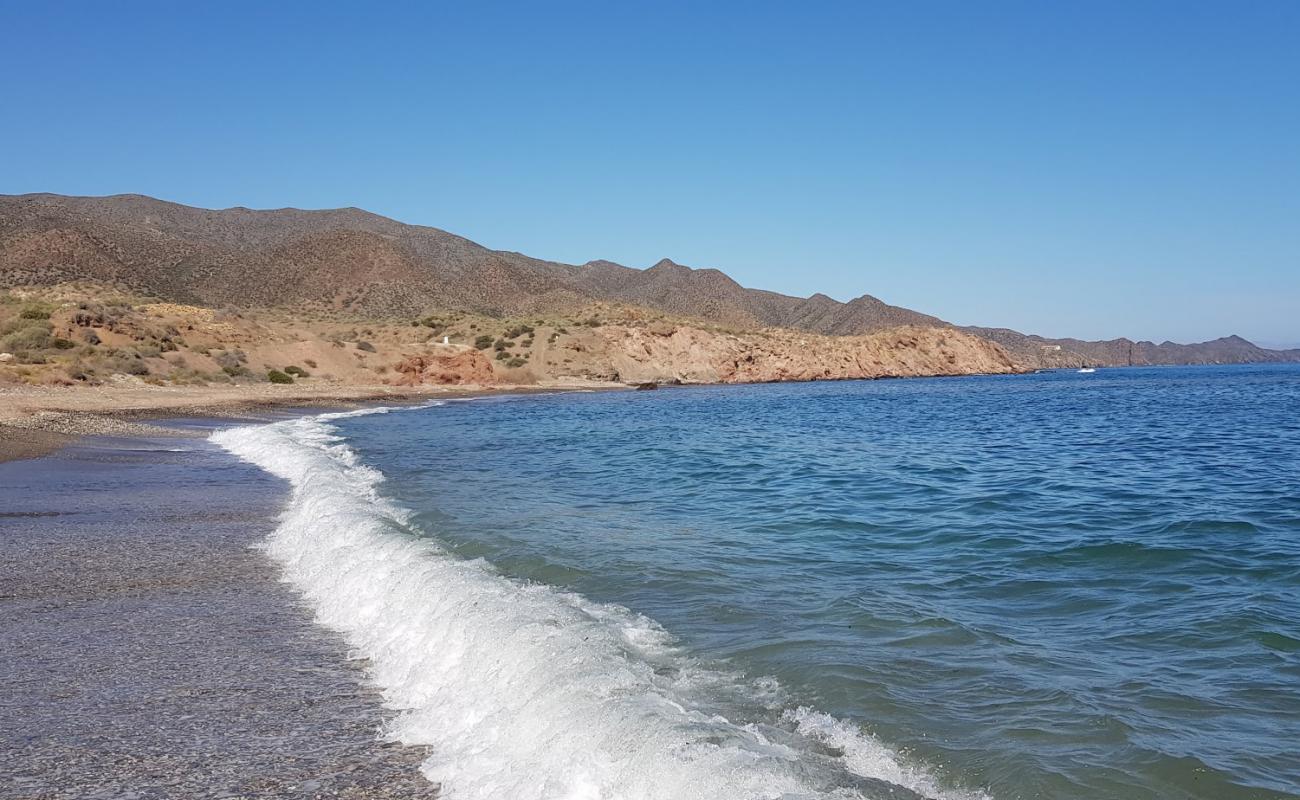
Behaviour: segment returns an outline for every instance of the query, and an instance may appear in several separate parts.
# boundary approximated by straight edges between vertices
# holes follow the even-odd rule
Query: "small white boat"
[[[1093,373],[1096,371],[1095,368],[1086,367],[1078,369],[1077,372],[1083,374],[1089,373]]]

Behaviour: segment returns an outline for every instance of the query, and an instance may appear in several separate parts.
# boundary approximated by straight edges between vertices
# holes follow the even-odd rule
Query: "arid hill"
[[[822,295],[804,299],[744,288],[716,269],[693,270],[665,259],[645,271],[597,260],[581,266],[539,260],[516,253],[491,250],[437,228],[407,225],[354,208],[320,211],[227,209],[213,212],[135,195],[89,198],[36,194],[0,197],[0,286],[49,285],[78,280],[105,283],[171,300],[212,306],[330,308],[386,319],[410,317],[441,309],[497,316],[571,311],[595,300],[631,304],[738,327],[789,327],[830,334],[857,334],[904,325],[942,324],[939,320],[865,296],[845,305]]]
[[[436,311],[455,311],[495,317],[571,313],[596,301],[636,306],[740,329],[784,328],[848,337],[904,326],[953,327],[935,317],[885,303],[867,294],[845,304],[818,293],[805,299],[743,287],[719,270],[689,268],[665,259],[644,271],[601,260],[573,266],[490,249],[436,228],[404,224],[355,208],[313,211],[298,210],[200,209],[132,194],[97,198],[34,194],[0,197],[0,287],[51,286],[79,280],[173,301],[210,307],[288,309],[295,312],[331,310],[379,320],[409,319]],[[1224,363],[1300,360],[1300,350],[1270,351],[1233,337],[1192,345],[1042,339],[1005,329],[965,328],[968,332],[997,343],[1027,366]]]
[[[242,313],[130,296],[111,287],[78,284],[0,291],[0,386],[197,386],[298,383],[308,387],[457,385],[496,386],[728,383],[937,375],[1002,374],[1023,371],[999,345],[951,328],[906,326],[859,336],[829,336],[779,329],[741,331],[701,324],[634,307],[593,304],[577,315],[505,319],[457,312],[400,321],[375,322],[364,318],[306,317],[279,310]]]

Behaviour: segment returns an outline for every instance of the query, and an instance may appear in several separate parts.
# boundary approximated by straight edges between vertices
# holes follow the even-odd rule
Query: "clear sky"
[[[598,257],[644,267],[661,258],[723,269],[744,284],[803,296],[819,290],[844,301],[865,292],[960,323],[1004,325],[1045,335],[1197,340],[1234,332],[1266,342],[1300,342],[1300,2],[1036,2],[562,3],[21,2],[0,0],[0,192],[139,193],[205,207],[361,207],[408,222],[438,226],[492,246],[577,264]]]

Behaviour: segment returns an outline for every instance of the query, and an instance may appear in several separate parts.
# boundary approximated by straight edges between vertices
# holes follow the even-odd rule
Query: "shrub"
[[[316,361],[312,359],[305,359],[304,362],[309,368],[315,369],[318,365]]]
[[[513,357],[505,362],[505,366],[512,368],[522,367],[526,364],[526,360],[518,357]]]
[[[246,354],[239,350],[221,352],[212,356],[217,365],[225,370],[227,368],[237,368],[247,360]],[[227,374],[235,374],[233,373],[227,372]]]
[[[111,371],[130,375],[143,376],[149,374],[149,368],[143,361],[138,359],[125,357],[116,357],[109,364]]]
[[[525,334],[531,334],[534,330],[533,326],[525,325],[520,325],[512,328],[506,332],[505,337],[509,339],[514,339]]]
[[[167,380],[173,384],[178,385],[199,385],[206,384],[210,377],[204,372],[183,367],[174,370],[167,376]]]
[[[310,373],[298,366],[294,365],[290,365],[285,367],[283,371],[287,374],[295,377],[302,378],[310,377]]]
[[[53,339],[51,343],[54,348],[61,350],[68,350],[76,347],[76,343],[70,340],[57,337]]]
[[[368,352],[376,352],[376,348],[370,343],[364,340],[358,340],[356,343],[356,349]]]
[[[493,348],[499,352],[507,350],[511,346],[510,342],[503,338],[495,340]]]
[[[20,313],[20,318],[30,320],[48,320],[51,315],[52,309],[44,304],[32,304],[24,307]]]
[[[51,338],[50,331],[47,326],[38,325],[21,328],[6,336],[0,344],[3,349],[8,351],[44,349],[49,346]]]
[[[476,337],[474,341],[474,345],[476,349],[483,350],[487,349],[493,345],[494,340],[492,336],[484,334]]]
[[[221,369],[224,374],[232,378],[246,376],[251,374],[249,370],[241,365],[236,364],[232,366],[222,366]]]
[[[88,329],[83,332],[82,337],[85,342],[90,345],[97,345],[101,343],[101,339],[94,330]]]
[[[495,355],[495,359],[500,361],[507,359],[511,357],[508,351],[502,350],[498,350]]]
[[[272,369],[267,372],[267,379],[274,384],[291,384],[295,381],[291,376],[281,371]]]
[[[104,323],[103,315],[83,305],[83,308],[73,314],[72,320],[75,325],[82,327],[90,327],[96,325],[100,325]]]

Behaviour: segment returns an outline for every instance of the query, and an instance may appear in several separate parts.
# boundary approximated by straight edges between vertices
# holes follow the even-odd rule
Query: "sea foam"
[[[291,484],[291,495],[278,527],[263,546],[290,582],[311,602],[320,623],[343,634],[359,656],[370,660],[372,680],[383,690],[386,706],[396,711],[384,732],[391,740],[432,749],[422,769],[449,799],[482,800],[698,800],[891,797],[984,798],[984,794],[943,789],[932,777],[853,724],[783,702],[781,687],[696,663],[656,622],[616,605],[594,603],[577,594],[505,578],[483,561],[469,561],[449,555],[428,532],[415,529],[408,511],[381,494],[382,474],[361,463],[331,422],[370,411],[323,415],[215,432],[212,441]],[[726,717],[725,709],[750,708],[746,719]],[[749,705],[722,702],[740,696]]]

